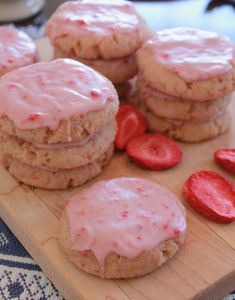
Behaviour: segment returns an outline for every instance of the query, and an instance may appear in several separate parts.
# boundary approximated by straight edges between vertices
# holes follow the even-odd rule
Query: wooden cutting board
[[[217,149],[223,147],[235,147],[235,120],[232,120],[231,130],[224,135],[213,140],[199,144],[181,144],[184,154],[184,160],[180,165],[171,170],[154,172],[141,169],[129,161],[125,154],[116,153],[110,164],[101,176],[97,177],[94,181],[123,176],[130,176],[143,177],[162,184],[166,186],[179,197],[186,207],[187,213],[188,229],[185,243],[177,255],[172,259],[153,273],[140,278],[125,280],[102,280],[82,272],[72,265],[64,255],[59,247],[57,239],[58,226],[58,220],[60,216],[68,198],[77,193],[78,189],[74,189],[57,192],[52,192],[39,189],[34,189],[18,183],[0,164],[0,215],[10,228],[66,299],[103,300],[140,300],[144,299],[161,300],[205,299],[212,300],[218,300],[235,288],[235,222],[231,224],[216,224],[202,217],[187,205],[182,198],[182,185],[191,173],[201,170],[213,170],[218,171],[234,181],[234,177],[217,167],[213,161],[213,152]],[[46,40],[37,43],[43,60],[51,57],[51,50]],[[235,99],[230,108],[233,117],[235,112]]]

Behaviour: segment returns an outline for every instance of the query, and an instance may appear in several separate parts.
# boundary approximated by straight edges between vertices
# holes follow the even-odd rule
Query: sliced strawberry
[[[214,158],[217,164],[221,166],[223,168],[232,173],[235,173],[235,149],[220,149],[214,153]]]
[[[190,176],[184,186],[183,191],[185,199],[200,213],[210,219],[214,221],[226,223],[230,222],[235,220],[235,190],[233,184],[229,182],[226,178],[213,171],[200,171]]]
[[[136,163],[142,167],[154,170],[162,170],[167,169],[173,167],[179,163],[182,159],[182,152],[178,144],[171,139],[162,135],[153,133],[155,134],[144,134],[136,138],[127,144],[127,153]]]
[[[118,112],[116,117],[118,126],[118,129],[116,138],[115,142],[116,146],[117,149],[121,150],[125,149],[128,142],[129,142],[136,137],[143,134],[146,131],[147,127],[147,122],[145,118],[134,106],[130,105],[125,105],[121,106]]]

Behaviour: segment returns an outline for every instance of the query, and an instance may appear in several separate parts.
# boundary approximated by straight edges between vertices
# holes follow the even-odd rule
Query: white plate
[[[45,4],[45,0],[0,0],[0,22],[3,22],[18,21],[26,19],[36,14],[43,8]]]

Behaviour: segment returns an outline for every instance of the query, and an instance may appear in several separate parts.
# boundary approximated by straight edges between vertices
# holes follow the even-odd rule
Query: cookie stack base
[[[185,99],[164,94],[153,88],[146,80],[143,75],[139,75],[137,82],[137,91],[129,98],[129,102],[137,106],[148,121],[148,127],[150,131],[160,133],[182,142],[193,143],[202,142],[211,139],[224,133],[229,129],[230,121],[230,116],[227,108],[232,99],[231,95],[227,95],[220,99],[207,101],[196,101],[189,99]]]
[[[202,142],[211,139],[224,133],[229,129],[230,121],[230,116],[228,112],[225,112],[213,119],[212,120],[200,122],[169,119],[159,117],[154,114],[143,104],[139,104],[138,108],[148,121],[148,126],[149,130],[153,132],[157,132],[168,136],[176,140],[189,143],[193,143]]]
[[[84,166],[72,169],[64,170],[59,170],[49,171],[42,169],[30,166],[8,155],[4,155],[4,165],[13,176],[20,181],[26,184],[36,187],[46,189],[66,189],[72,187],[76,187],[82,185],[82,184],[100,174],[105,166],[107,165],[110,160],[112,156],[114,148],[112,144],[107,151],[103,154],[96,160]]]

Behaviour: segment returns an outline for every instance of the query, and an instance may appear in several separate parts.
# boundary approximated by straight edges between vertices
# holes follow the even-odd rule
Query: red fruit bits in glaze
[[[141,135],[146,132],[147,126],[147,122],[145,118],[134,106],[130,105],[123,105],[119,110],[116,117],[118,126],[118,130],[116,138],[115,143],[117,149],[121,150],[125,149],[128,142]]]
[[[235,174],[235,149],[220,149],[214,153],[214,158],[216,163],[223,168],[228,171]]]
[[[178,144],[169,138],[158,134],[143,134],[130,142],[127,146],[127,153],[136,163],[142,167],[154,170],[162,170],[174,167],[182,160],[182,152]]]
[[[27,120],[32,121],[34,121],[39,118],[39,114],[35,113],[33,113],[29,115]]]
[[[85,26],[86,24],[87,23],[83,20],[77,20],[77,24],[81,26]]]
[[[200,171],[190,176],[184,186],[183,191],[185,199],[200,213],[209,219],[219,222],[227,223],[235,220],[235,190],[233,185],[224,177],[215,172],[211,171]]]
[[[100,97],[101,95],[100,91],[95,89],[92,89],[90,93],[90,95],[94,98]]]

